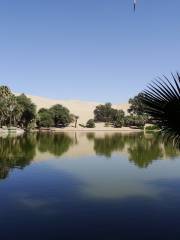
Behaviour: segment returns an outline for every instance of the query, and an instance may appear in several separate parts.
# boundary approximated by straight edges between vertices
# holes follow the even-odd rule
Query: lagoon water
[[[91,133],[79,132],[74,133],[40,134],[32,134],[21,136],[0,136],[0,233],[1,239],[44,239],[60,239],[64,240],[73,239],[83,240],[94,239],[102,240],[151,239],[180,239],[180,151],[169,144],[164,144],[160,136],[140,133],[132,134],[126,134],[102,132]]]

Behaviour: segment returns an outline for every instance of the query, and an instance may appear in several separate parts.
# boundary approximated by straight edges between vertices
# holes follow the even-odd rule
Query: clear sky
[[[137,10],[135,14],[132,9],[132,0],[0,0],[0,84],[5,84],[9,86],[15,91],[53,98],[89,100],[105,102],[110,101],[114,103],[126,102],[129,97],[133,96],[140,91],[152,80],[157,76],[180,70],[180,0],[138,0]]]

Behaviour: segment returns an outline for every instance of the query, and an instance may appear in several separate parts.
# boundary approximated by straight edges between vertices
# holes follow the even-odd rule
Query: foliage
[[[12,95],[10,88],[6,86],[0,86],[0,98],[5,98],[10,96],[11,95]]]
[[[1,126],[4,125],[11,125],[13,121],[13,125],[17,125],[17,123],[19,120],[22,114],[22,109],[20,105],[18,103],[16,98],[14,94],[11,93],[10,89],[6,86],[0,86],[0,122]]]
[[[86,126],[87,125],[81,124],[79,124],[80,127],[85,128]]]
[[[157,126],[155,125],[148,125],[150,126],[146,126],[145,129],[147,131],[156,131],[161,129]]]
[[[54,123],[53,118],[51,112],[47,109],[43,108],[39,110],[38,113],[38,118],[37,123],[38,127],[50,127],[54,125]]]
[[[21,94],[21,95],[16,97],[17,102],[21,108],[22,109],[22,113],[19,121],[20,126],[25,127],[23,128],[28,128],[28,125],[32,123],[31,122],[36,118],[36,107],[34,103],[32,103],[31,99],[26,96],[25,94]]]
[[[147,120],[146,116],[144,115],[135,115],[137,116],[133,115],[127,115],[129,116],[125,116],[124,119],[124,126],[128,127],[135,126],[140,127],[144,126]]]
[[[164,79],[160,78],[149,85],[147,90],[144,91],[142,97],[141,95],[141,100],[146,107],[145,108],[145,112],[150,115],[159,127],[162,128],[162,132],[168,137],[166,138],[171,138],[175,140],[179,145],[180,141],[180,87],[180,76],[177,72],[177,76],[172,74],[172,82],[166,77],[164,75]]]
[[[93,119],[89,119],[86,124],[86,127],[89,128],[95,128],[95,123]]]
[[[121,119],[117,119],[114,123],[114,127],[117,128],[122,128],[124,123],[125,122]]]
[[[144,114],[145,106],[143,102],[141,96],[142,98],[142,95],[144,94],[140,93],[138,95],[133,98],[130,98],[129,101],[130,106],[128,110],[129,113],[131,114],[138,115],[142,115]]]
[[[49,109],[41,108],[38,112],[38,116],[37,123],[38,127],[54,127],[52,126],[59,127],[64,127],[68,125],[69,123],[74,122],[75,122],[75,126],[76,128],[78,116],[71,114],[70,113],[68,109],[63,106],[59,104],[58,104],[53,106]]]
[[[16,127],[19,125],[22,127],[27,129],[30,126],[35,122],[36,114],[36,106],[32,103],[30,99],[28,98],[23,94],[19,96],[16,97],[7,86],[0,86],[0,123],[1,125],[10,126],[12,125]]]
[[[124,120],[125,114],[123,110],[116,110],[116,113],[114,118],[114,122],[113,123],[114,127],[119,128],[121,128],[123,126],[124,122]]]
[[[53,120],[56,127],[64,127],[68,125],[72,120],[71,115],[68,109],[63,106],[59,104],[55,104],[57,105],[52,106],[49,110],[52,115]]]
[[[95,110],[94,111],[94,120],[97,122],[114,123],[115,121],[119,121],[119,119],[124,117],[125,113],[123,112],[125,111],[119,110],[112,108],[112,104],[111,103],[107,103],[103,105],[100,105],[96,106]]]

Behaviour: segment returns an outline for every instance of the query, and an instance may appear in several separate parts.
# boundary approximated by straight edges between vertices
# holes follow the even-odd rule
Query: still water
[[[139,134],[125,134],[99,132],[95,133],[83,133],[33,134],[15,137],[11,136],[0,137],[0,239],[39,239],[60,239],[64,240],[73,239],[83,240],[92,239],[104,240],[149,239],[180,239],[180,151],[170,145],[164,144],[160,136]]]

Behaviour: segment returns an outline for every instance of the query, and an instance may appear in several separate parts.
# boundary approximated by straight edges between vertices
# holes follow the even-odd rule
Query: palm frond
[[[142,101],[145,105],[145,112],[150,115],[159,127],[161,127],[162,131],[165,135],[167,139],[173,139],[176,143],[179,142],[180,144],[180,76],[178,72],[175,76],[172,73],[172,78],[171,82],[166,76],[163,76],[163,78],[159,78],[154,81],[150,84],[148,85],[147,89],[142,92],[141,99]]]

